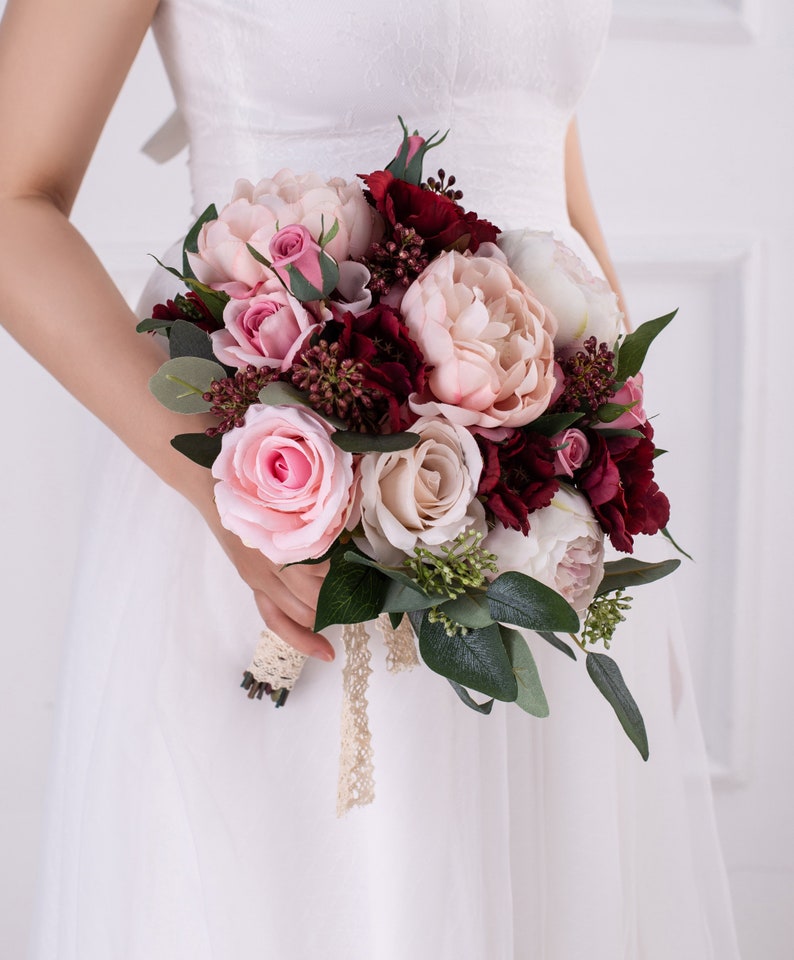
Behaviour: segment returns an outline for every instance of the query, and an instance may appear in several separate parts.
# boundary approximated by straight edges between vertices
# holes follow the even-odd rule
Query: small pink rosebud
[[[301,274],[305,280],[319,291],[323,290],[323,279],[320,259],[322,254],[322,250],[307,228],[299,224],[291,224],[276,232],[270,241],[269,250],[272,261],[272,268],[287,287],[291,289],[290,276],[286,267],[290,266]]]
[[[574,472],[583,465],[590,452],[590,445],[583,432],[575,428],[568,428],[551,438],[552,445],[558,448],[555,455],[555,476],[565,475],[572,478]]]

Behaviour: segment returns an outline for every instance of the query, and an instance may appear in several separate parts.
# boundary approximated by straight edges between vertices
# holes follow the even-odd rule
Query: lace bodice
[[[154,28],[190,138],[190,167],[197,213],[210,201],[224,202],[238,176],[256,180],[284,166],[347,177],[384,166],[399,141],[398,113],[424,134],[450,128],[449,138],[437,155],[447,170],[456,174],[465,193],[464,203],[506,228],[522,226],[556,227],[567,224],[563,177],[563,143],[566,126],[593,70],[604,41],[611,0],[409,0],[395,5],[365,0],[300,0],[295,4],[266,3],[262,0],[161,0]]]

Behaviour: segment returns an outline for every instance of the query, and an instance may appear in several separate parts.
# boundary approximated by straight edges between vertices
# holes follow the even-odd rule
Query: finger
[[[336,655],[332,646],[325,637],[296,622],[287,615],[265,594],[260,591],[255,591],[254,596],[260,613],[269,628],[285,641],[306,655],[327,661],[332,661]]]

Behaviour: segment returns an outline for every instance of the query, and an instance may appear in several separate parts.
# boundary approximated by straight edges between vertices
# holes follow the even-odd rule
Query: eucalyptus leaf
[[[606,654],[587,653],[586,664],[588,673],[595,684],[614,710],[622,727],[644,760],[648,760],[649,752],[647,734],[642,716],[637,705],[625,684],[620,670],[616,662]]]
[[[610,561],[604,564],[604,574],[595,596],[601,595],[614,591],[654,582],[674,572],[680,565],[681,561],[677,559],[671,559],[655,562],[643,562],[630,557],[615,561]]]
[[[340,552],[335,552],[331,558],[330,569],[323,582],[319,594],[314,629],[319,632],[329,625],[363,622],[377,618],[382,611],[389,581],[380,571],[358,564],[348,562]]]
[[[583,414],[579,412],[569,412],[567,413],[546,414],[538,418],[529,425],[529,429],[544,436],[551,437],[560,432],[570,427],[575,423],[582,418]]]
[[[427,595],[423,588],[403,569],[392,567],[382,564],[358,550],[348,548],[343,555],[343,559],[347,562],[370,567],[378,570],[392,580],[426,597]],[[435,597],[435,602],[441,602],[444,598]]]
[[[443,602],[438,609],[456,622],[467,628],[480,629],[487,627],[495,622],[491,615],[488,601],[484,594],[477,597],[465,594],[456,598]]]
[[[210,468],[221,450],[222,441],[221,436],[209,437],[203,433],[188,433],[175,436],[170,442],[174,448],[194,462],[204,467]]]
[[[225,378],[227,372],[216,362],[194,357],[178,357],[165,362],[149,381],[149,389],[159,402],[172,411],[184,414],[207,412],[211,404],[203,399],[203,394],[208,391],[213,380]]]
[[[388,585],[382,609],[390,614],[395,614],[427,609],[438,604],[441,598],[429,596],[392,579]]]
[[[577,657],[572,647],[552,632],[542,631],[536,631],[536,634],[556,649],[563,653],[571,659],[576,661]]]
[[[517,680],[518,692],[516,702],[519,707],[531,715],[542,718],[549,716],[549,708],[534,658],[525,638],[519,631],[501,626],[500,631]]]
[[[278,381],[274,381],[265,385],[258,394],[258,399],[261,404],[273,406],[298,406],[309,407],[307,396],[292,385]]]
[[[489,602],[491,614],[494,620],[536,630],[575,632],[579,630],[579,618],[573,609],[560,594],[536,580],[516,571],[508,571],[495,579],[489,586],[486,592]]]
[[[208,334],[191,322],[178,318],[171,327],[169,342],[169,350],[171,358],[187,356],[198,357],[215,362],[217,362],[212,348],[212,342]]]
[[[200,216],[190,229],[185,239],[183,246],[183,276],[186,278],[191,278],[195,279],[195,275],[191,269],[188,257],[188,253],[196,253],[198,250],[198,237],[202,227],[206,223],[217,219],[218,215],[217,210],[214,204],[210,204]]]
[[[499,700],[514,701],[518,692],[517,683],[497,625],[449,636],[441,623],[430,621],[428,613],[423,613],[418,632],[421,657],[430,669],[463,686]],[[417,614],[410,614],[412,623],[416,622]]]
[[[447,679],[455,692],[464,704],[474,711],[484,715],[490,715],[495,700],[491,698],[483,703],[479,703],[474,700],[466,689],[466,688],[452,680]]]
[[[140,321],[136,326],[136,332],[143,333],[161,331],[167,334],[174,322],[173,320],[147,318]]]
[[[619,347],[616,380],[623,381],[634,376],[640,371],[649,347],[655,338],[672,320],[676,316],[677,310],[662,317],[644,323],[635,331],[629,334],[624,338]]]
[[[341,449],[351,453],[382,452],[392,452],[408,449],[416,445],[421,438],[418,434],[407,431],[383,435],[359,433],[347,430],[339,430],[332,435],[332,441]]]
[[[688,559],[694,562],[693,557],[680,546],[673,537],[668,528],[666,527],[661,530],[662,535],[667,539],[676,550]]]
[[[404,616],[404,612],[392,612],[388,612],[389,621],[391,625],[392,629],[396,630],[402,622]]]

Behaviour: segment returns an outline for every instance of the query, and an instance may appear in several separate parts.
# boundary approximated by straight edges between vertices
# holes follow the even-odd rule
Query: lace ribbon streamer
[[[364,806],[374,801],[374,769],[372,740],[367,710],[367,692],[371,667],[370,637],[364,623],[343,626],[342,636],[346,660],[343,672],[343,692],[341,718],[341,734],[337,804],[337,814],[340,818],[354,806]],[[267,628],[262,633],[242,684],[250,698],[262,698],[266,693],[279,707],[284,704],[300,673],[307,658]],[[395,673],[411,668],[419,663],[413,632],[406,617],[395,630],[384,613],[376,622],[387,649],[386,663],[389,671]]]

